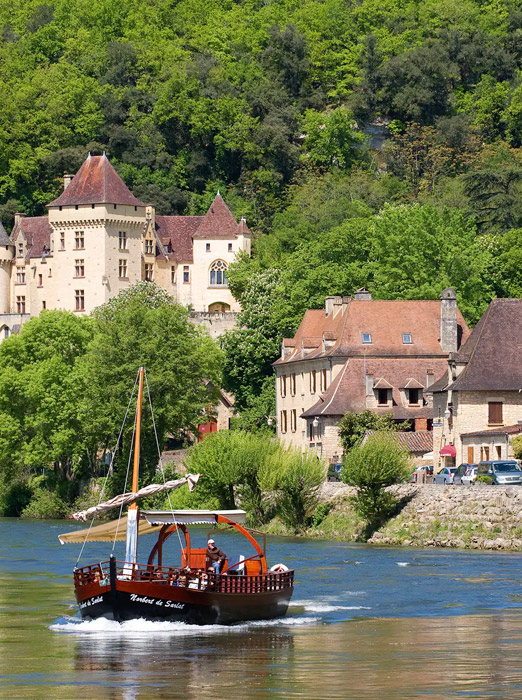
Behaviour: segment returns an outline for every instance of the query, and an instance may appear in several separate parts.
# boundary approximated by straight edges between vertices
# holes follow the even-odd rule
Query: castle
[[[136,199],[105,156],[89,155],[75,175],[65,175],[63,193],[48,205],[48,216],[31,217],[16,213],[14,227],[10,238],[0,223],[0,340],[17,331],[23,322],[45,309],[63,309],[85,315],[139,280],[154,281],[170,293],[175,301],[202,315],[217,312],[224,314],[241,310],[227,286],[227,269],[241,250],[250,255],[251,235],[244,219],[236,221],[219,193],[204,216],[158,216],[153,207]]]

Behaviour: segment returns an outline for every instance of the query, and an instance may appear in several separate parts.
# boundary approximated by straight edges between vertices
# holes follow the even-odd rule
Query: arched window
[[[211,264],[210,269],[210,286],[227,286],[226,272],[227,268],[227,264],[221,260],[217,260]]]

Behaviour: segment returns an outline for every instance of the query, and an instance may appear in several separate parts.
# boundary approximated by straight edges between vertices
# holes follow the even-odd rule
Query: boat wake
[[[266,620],[251,621],[232,625],[196,625],[179,622],[160,621],[156,622],[140,619],[132,620],[121,623],[103,618],[88,621],[77,618],[64,617],[48,627],[53,631],[58,633],[101,636],[114,635],[123,635],[127,638],[132,637],[141,637],[145,635],[170,635],[174,636],[193,635],[208,635],[218,633],[232,633],[257,628],[278,626],[283,627],[315,624],[321,620],[317,617],[307,616],[288,616],[288,617]]]
[[[300,601],[298,600],[290,603],[290,608],[303,608],[306,613],[327,613],[341,611],[371,610],[370,606],[354,606],[338,605],[319,601],[307,600]]]

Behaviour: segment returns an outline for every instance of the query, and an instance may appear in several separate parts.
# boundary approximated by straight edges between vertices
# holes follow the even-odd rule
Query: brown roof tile
[[[494,435],[517,435],[522,432],[522,424],[516,424],[518,425],[507,426],[466,433],[461,434],[461,437],[476,437]]]
[[[136,198],[125,184],[105,155],[101,156],[93,156],[89,155],[80,168],[68,186],[60,196],[48,205],[49,207],[106,203],[136,206],[145,206],[145,204]]]
[[[393,438],[398,442],[400,446],[407,449],[411,453],[417,453],[424,454],[433,451],[433,432],[428,430],[422,430],[420,431],[396,432],[391,433]],[[376,431],[365,431],[363,439],[368,437]]]
[[[5,246],[11,246],[14,244],[13,243],[6,231],[2,223],[0,221],[0,245]]]
[[[206,214],[202,219],[198,231],[194,234],[194,238],[212,238],[221,237],[228,238],[237,237],[243,222],[239,225],[232,214],[219,193],[218,193]]]
[[[51,231],[47,215],[38,217],[23,217],[13,230],[12,235],[13,241],[20,231],[22,232],[27,242],[28,250],[26,259],[41,257],[45,249],[47,253],[50,249],[50,237]]]
[[[193,245],[192,241],[194,234],[203,220],[203,216],[155,216],[157,234],[164,246],[170,246],[173,258],[179,262],[193,262]]]

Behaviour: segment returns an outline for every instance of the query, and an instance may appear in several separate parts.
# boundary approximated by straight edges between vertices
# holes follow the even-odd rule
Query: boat
[[[199,625],[218,624],[227,625],[244,621],[280,618],[286,614],[293,591],[294,571],[280,563],[268,568],[265,536],[245,526],[246,512],[242,510],[139,510],[139,499],[157,492],[187,485],[193,489],[201,475],[189,475],[175,481],[138,488],[141,409],[145,372],[141,367],[138,374],[138,396],[136,409],[132,490],[111,500],[70,516],[83,521],[92,516],[91,527],[59,535],[60,543],[97,541],[105,542],[126,541],[125,559],[119,562],[111,552],[107,560],[73,568],[75,593],[81,617],[86,620],[105,618],[121,622],[137,619],[180,622]],[[246,550],[253,548],[254,553],[247,556],[240,554],[226,558],[219,573],[213,570],[207,557],[207,548],[192,547],[189,526],[208,525],[215,529],[208,533],[208,538],[221,537],[224,530],[233,530],[243,536]],[[180,560],[174,565],[164,562],[163,544],[176,532],[180,545]],[[157,531],[157,539],[145,561],[138,563],[138,542],[140,537]],[[111,508],[120,508],[120,518],[94,526],[94,517]],[[121,514],[125,503],[129,506],[125,517]],[[263,544],[258,543],[261,535]]]

